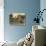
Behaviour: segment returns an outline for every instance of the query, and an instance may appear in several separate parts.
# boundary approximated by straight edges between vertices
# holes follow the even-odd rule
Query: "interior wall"
[[[4,7],[3,9],[4,4],[3,0],[0,0],[0,42],[3,42],[4,40]]]
[[[42,18],[43,16],[43,21],[44,22],[40,21],[40,25],[45,26],[46,28],[46,10],[43,12]],[[41,11],[44,9],[46,9],[46,4],[46,0],[40,0],[40,7]]]
[[[44,22],[40,21],[40,25],[44,26],[45,28],[46,26],[46,10],[43,12],[42,18],[43,16],[43,21]],[[46,0],[40,0],[40,10],[43,11],[41,10],[46,9],[46,4]],[[46,42],[46,38],[45,39],[45,44]],[[46,33],[45,36],[46,37]]]
[[[19,40],[19,39],[24,37],[27,33],[32,31],[32,26],[33,22],[32,24],[33,19],[37,16],[36,13],[37,12],[40,10],[40,0],[4,0],[4,36],[5,40],[10,41],[15,41],[15,42]],[[13,26],[10,26],[9,23],[9,18],[8,20],[9,16],[9,14],[12,12],[21,12],[26,14],[26,22],[24,26],[15,26],[17,25]]]

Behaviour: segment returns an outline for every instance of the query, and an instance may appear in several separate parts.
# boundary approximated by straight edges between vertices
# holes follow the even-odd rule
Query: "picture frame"
[[[13,13],[9,15],[9,23],[12,25],[16,25],[20,26],[25,25],[26,21],[26,17],[25,13]]]

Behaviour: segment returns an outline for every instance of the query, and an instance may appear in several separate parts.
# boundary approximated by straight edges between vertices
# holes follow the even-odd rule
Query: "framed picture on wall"
[[[21,25],[25,25],[26,20],[26,16],[25,13],[13,13],[9,15],[9,23],[12,25],[16,25],[20,26]]]

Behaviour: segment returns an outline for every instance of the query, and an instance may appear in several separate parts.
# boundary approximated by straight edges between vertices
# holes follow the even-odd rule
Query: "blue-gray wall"
[[[5,25],[4,29],[4,33],[5,37],[4,36],[5,40],[10,41],[17,41],[21,38],[25,36],[28,32],[32,31],[32,22],[35,16],[36,17],[37,16],[36,13],[37,12],[40,10],[40,0],[4,0],[4,27]],[[24,26],[10,26],[9,23],[9,19],[8,21],[9,14],[12,12],[19,12],[26,13],[26,25]]]

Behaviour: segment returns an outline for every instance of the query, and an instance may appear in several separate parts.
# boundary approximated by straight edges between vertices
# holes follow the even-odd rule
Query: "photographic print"
[[[25,25],[26,18],[25,13],[13,13],[9,15],[9,23],[13,25],[15,24],[16,25]]]

